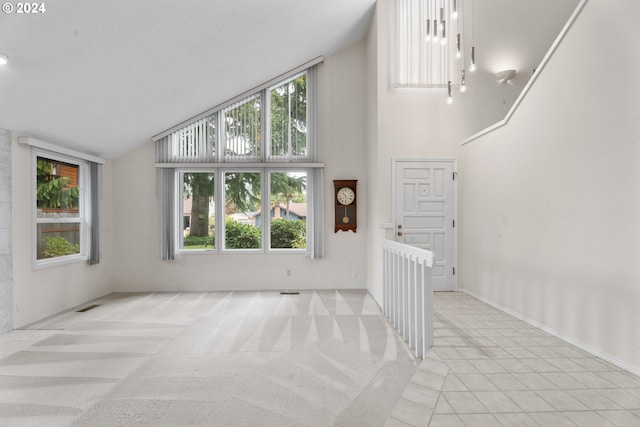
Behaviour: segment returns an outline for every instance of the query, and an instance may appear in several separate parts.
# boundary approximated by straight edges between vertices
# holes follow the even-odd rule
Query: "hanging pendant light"
[[[470,72],[474,72],[476,70],[475,57],[475,46],[472,46],[471,49],[471,60],[470,64],[469,69]]]
[[[390,23],[391,43],[391,59],[390,82],[392,87],[401,88],[435,88],[447,90],[447,102],[453,102],[452,93],[454,86],[462,92],[466,91],[465,72],[475,69],[475,46],[471,47],[470,35],[472,19],[467,19],[467,15],[472,13],[472,0],[446,0],[390,0],[392,18]],[[469,53],[471,48],[471,57],[467,59]]]

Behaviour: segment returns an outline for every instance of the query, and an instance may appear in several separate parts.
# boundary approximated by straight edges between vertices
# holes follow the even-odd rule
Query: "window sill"
[[[272,254],[305,254],[307,249],[291,249],[272,249],[268,250],[256,249],[226,249],[222,251],[207,249],[179,250],[177,251],[177,255],[187,255],[185,256],[194,255],[222,255],[261,254],[269,255]]]
[[[87,262],[89,258],[85,255],[80,254],[78,255],[72,255],[53,258],[40,260],[36,260],[33,264],[33,270],[37,270],[60,266],[74,263],[83,262]]]

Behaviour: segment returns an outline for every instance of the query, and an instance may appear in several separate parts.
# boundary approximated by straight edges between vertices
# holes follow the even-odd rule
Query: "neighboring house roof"
[[[191,215],[192,203],[192,198],[188,197],[190,198],[187,198],[183,199],[183,211],[185,216],[189,216]],[[215,208],[213,201],[210,204],[209,209],[210,207],[210,212],[213,213]]]
[[[298,203],[290,202],[289,206],[289,210],[290,212],[295,214],[300,217],[307,217],[307,203]],[[276,203],[276,206],[278,206],[285,211],[286,211],[286,203]]]
[[[301,218],[307,218],[307,203],[298,203],[290,202],[289,205],[289,212]],[[271,207],[272,212],[275,207],[279,207],[284,212],[286,212],[286,207],[287,207],[286,203],[278,202]],[[261,212],[257,212],[256,215],[257,216],[261,215]]]

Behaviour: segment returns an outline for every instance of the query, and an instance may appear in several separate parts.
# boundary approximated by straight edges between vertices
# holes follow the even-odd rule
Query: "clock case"
[[[356,189],[357,185],[357,180],[334,180],[334,233],[341,231],[352,231],[355,233],[357,230],[357,193]],[[352,203],[346,207],[339,202],[337,196],[339,190],[345,187],[350,188],[354,193],[354,199]],[[349,219],[349,222],[344,224],[343,219],[346,215]]]

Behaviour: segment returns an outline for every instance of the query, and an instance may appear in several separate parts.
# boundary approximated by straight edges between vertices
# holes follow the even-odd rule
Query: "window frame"
[[[265,101],[265,89],[237,101],[223,108],[216,113],[218,122],[217,131],[218,136],[214,142],[217,146],[215,150],[219,161],[227,163],[237,163],[260,162],[264,161],[265,157],[266,141],[265,134],[266,130],[265,123],[267,115]],[[251,102],[255,102],[258,98],[260,105],[258,134],[261,136],[257,142],[258,146],[257,149],[258,153],[254,155],[242,155],[232,156],[227,154],[228,147],[227,128],[227,116],[229,112]]]
[[[310,259],[324,258],[324,163],[318,162],[318,64],[324,60],[320,57],[308,62],[199,114],[152,137],[156,145],[155,155],[157,172],[160,231],[160,255],[163,260],[173,260],[178,255],[189,254],[272,253],[304,253]],[[261,249],[227,249],[223,241],[225,237],[224,172],[255,171],[261,173],[261,211],[270,212],[270,172],[305,172],[307,176],[307,189],[306,248],[270,248],[271,222],[268,214],[268,225],[261,224]],[[184,218],[183,185],[185,172],[215,173],[215,247],[211,249],[184,249]],[[272,91],[297,79],[305,75],[305,155],[295,155],[293,141],[303,141],[299,138],[288,137],[287,155],[271,156],[271,123],[273,119],[271,101]],[[225,113],[260,96],[260,114],[256,116],[260,120],[259,156],[227,156]],[[288,126],[300,122],[301,118],[291,114],[292,109],[288,109]]]
[[[306,194],[307,202],[307,208],[308,206],[308,201],[311,196],[310,192],[315,190],[309,187],[308,179],[311,172],[307,169],[290,167],[290,168],[275,167],[266,169],[267,177],[267,191],[270,203],[271,189],[271,177],[273,173],[305,173],[307,180]],[[307,248],[271,248],[271,226],[270,205],[268,202],[266,211],[263,209],[264,212],[268,212],[267,220],[263,219],[263,223],[267,221],[268,225],[266,228],[266,243],[268,252],[275,253],[306,253]],[[312,225],[308,215],[305,220],[306,230],[306,235],[309,236],[311,232]],[[308,237],[305,245],[309,244]]]
[[[219,191],[219,177],[216,169],[204,168],[180,168],[176,170],[177,189],[176,194],[176,222],[175,220],[176,249],[177,253],[184,254],[214,254],[219,252],[219,241],[216,237],[218,226],[217,198]],[[212,249],[184,249],[183,227],[184,219],[184,205],[183,201],[184,173],[205,173],[214,175],[214,204],[215,208],[214,215],[214,245]]]
[[[264,110],[269,112],[263,127],[264,134],[267,137],[263,143],[265,155],[268,162],[290,162],[295,163],[309,161],[313,157],[313,152],[316,142],[312,138],[312,131],[310,128],[311,108],[314,106],[310,103],[313,101],[310,84],[316,84],[312,75],[308,70],[305,70],[264,89]],[[303,75],[305,76],[307,88],[307,93],[306,97],[307,101],[305,122],[307,126],[306,136],[307,152],[304,156],[292,154],[291,140],[287,143],[287,154],[281,156],[272,154],[271,101],[271,91],[276,89],[297,79]]]
[[[174,227],[177,240],[176,252],[181,255],[250,254],[285,253],[306,254],[307,248],[271,248],[271,220],[270,215],[271,173],[287,173],[292,172],[305,173],[308,178],[310,172],[308,168],[298,166],[284,167],[280,166],[268,167],[245,167],[241,164],[227,165],[211,168],[176,168],[178,190],[176,194],[176,216]],[[259,173],[261,178],[261,210],[263,217],[260,228],[261,234],[261,247],[253,249],[232,249],[226,248],[225,181],[225,174],[234,172]],[[185,173],[206,173],[214,175],[214,247],[210,249],[184,249],[184,241],[181,234],[184,217],[183,190]],[[307,237],[310,233],[312,225],[308,215],[305,221]],[[307,201],[310,196],[310,191],[314,190],[307,183]]]
[[[32,266],[34,270],[78,262],[85,262],[89,260],[90,237],[90,221],[91,215],[90,206],[91,194],[89,176],[89,164],[86,160],[34,147],[32,151],[32,224]],[[78,166],[78,218],[38,218],[37,209],[37,162],[38,158],[66,163]],[[79,233],[80,253],[49,258],[38,259],[38,224],[64,224],[79,224]]]
[[[219,203],[216,203],[216,210],[222,213],[216,216],[216,222],[220,221],[220,232],[216,228],[216,233],[220,235],[221,244],[220,249],[220,253],[227,253],[231,254],[236,253],[265,253],[266,249],[265,244],[265,232],[264,227],[260,227],[261,235],[261,244],[260,248],[239,249],[230,249],[226,247],[226,216],[224,212],[226,199],[225,176],[226,173],[242,172],[247,173],[260,173],[260,203],[261,211],[264,211],[265,201],[265,187],[264,168],[223,167],[219,169],[219,177],[221,188],[221,193]],[[217,205],[220,205],[219,209]]]

